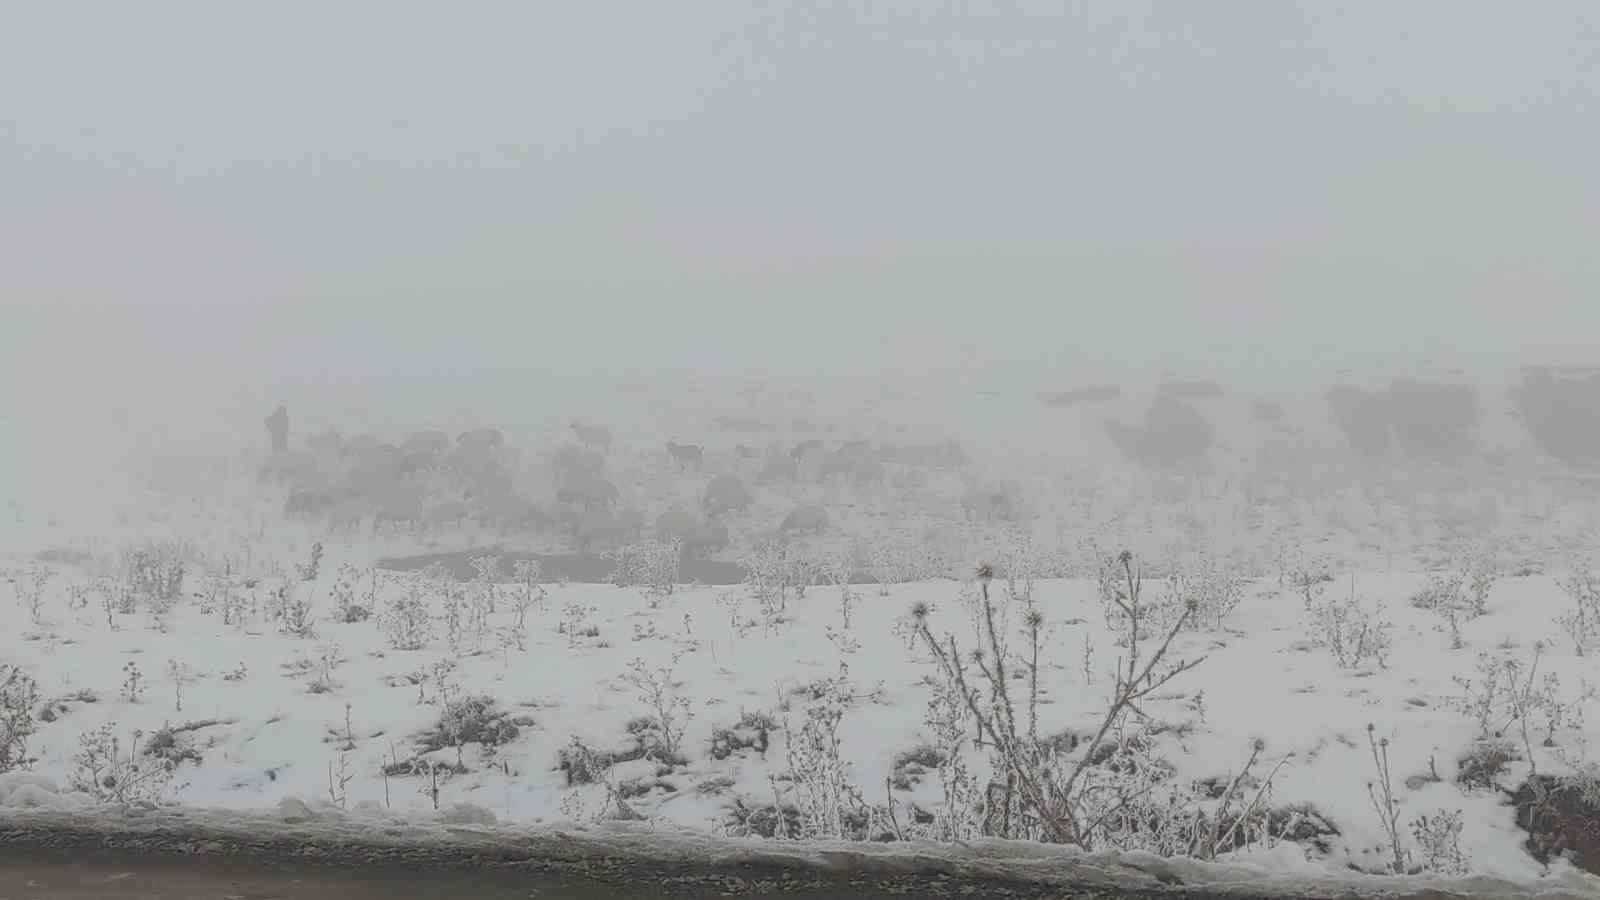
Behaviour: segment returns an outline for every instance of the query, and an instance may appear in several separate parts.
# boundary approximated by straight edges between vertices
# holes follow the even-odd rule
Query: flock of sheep
[[[680,540],[686,554],[702,557],[727,547],[730,537],[725,517],[749,509],[754,500],[741,468],[760,486],[807,480],[864,486],[885,481],[890,467],[968,468],[972,462],[957,444],[874,447],[867,441],[848,441],[831,450],[822,440],[804,440],[785,454],[742,445],[734,448],[735,471],[716,474],[705,484],[698,510],[677,503],[659,514],[650,529],[643,511],[622,503],[622,493],[609,476],[613,434],[604,427],[573,421],[570,426],[577,442],[564,444],[548,459],[549,489],[542,501],[513,475],[514,452],[499,429],[479,428],[452,437],[439,430],[420,431],[394,444],[370,435],[343,436],[332,430],[306,438],[304,451],[274,452],[260,472],[261,479],[281,484],[288,491],[283,513],[293,518],[322,520],[333,531],[434,532],[472,521],[501,534],[563,534],[582,552],[608,549],[648,535]],[[984,519],[1014,517],[1014,491],[973,488],[962,501],[969,516]],[[829,527],[828,511],[817,505],[797,505],[782,519],[782,533],[821,533]],[[705,447],[666,441],[667,458],[680,472],[705,471]]]

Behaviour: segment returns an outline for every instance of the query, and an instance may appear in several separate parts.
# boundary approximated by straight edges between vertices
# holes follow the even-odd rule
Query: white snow
[[[972,646],[955,580],[865,587],[848,631],[862,646],[848,651],[828,635],[844,631],[837,587],[812,587],[780,627],[739,629],[721,600],[734,593],[740,622],[761,618],[746,589],[685,587],[654,609],[637,589],[549,583],[547,600],[529,612],[526,650],[468,639],[458,659],[445,644],[440,623],[424,650],[394,650],[377,621],[333,623],[330,590],[341,562],[365,568],[382,555],[429,549],[425,538],[342,539],[280,521],[281,498],[249,477],[250,464],[217,464],[163,476],[203,487],[208,499],[130,491],[83,503],[77,519],[16,516],[6,567],[24,567],[34,551],[70,545],[105,563],[120,542],[169,535],[193,542],[190,593],[227,558],[262,577],[257,602],[305,559],[312,539],[328,541],[319,579],[294,588],[315,598],[316,638],[286,636],[258,615],[229,626],[188,599],[160,622],[144,611],[107,620],[96,604],[70,609],[68,586],[87,584],[94,568],[57,565],[39,623],[19,605],[6,613],[0,656],[36,678],[45,699],[65,706],[33,736],[31,771],[0,776],[0,823],[63,822],[115,830],[178,823],[217,832],[363,835],[379,841],[517,840],[570,853],[622,852],[682,859],[783,861],[836,868],[989,872],[1038,879],[1153,883],[1158,874],[1261,896],[1350,889],[1366,893],[1431,886],[1486,897],[1600,896],[1600,881],[1559,858],[1545,868],[1528,856],[1512,810],[1497,796],[1456,787],[1457,761],[1478,736],[1476,722],[1451,707],[1482,652],[1528,661],[1543,640],[1540,672],[1558,675],[1563,696],[1598,680],[1594,657],[1579,657],[1551,619],[1572,605],[1555,580],[1561,568],[1497,581],[1485,615],[1462,623],[1463,649],[1453,649],[1437,615],[1406,602],[1428,583],[1423,560],[1463,544],[1426,501],[1376,502],[1355,489],[1252,500],[1214,484],[1184,485],[1186,499],[1160,501],[1161,484],[1109,470],[1054,471],[1057,488],[1079,498],[1052,512],[1051,524],[1094,520],[1060,543],[1081,566],[1087,540],[1157,558],[1164,543],[1205,531],[1200,547],[1255,576],[1222,630],[1180,634],[1170,655],[1206,660],[1145,705],[1154,718],[1195,724],[1186,736],[1164,735],[1159,750],[1183,778],[1228,777],[1243,764],[1256,737],[1266,744],[1258,774],[1293,753],[1273,781],[1272,805],[1308,803],[1341,829],[1326,856],[1288,842],[1211,863],[986,839],[965,845],[809,843],[721,837],[716,828],[733,796],[770,804],[769,776],[787,769],[781,733],[764,756],[747,750],[718,762],[706,751],[713,728],[733,726],[742,711],[771,710],[792,687],[844,674],[862,690],[882,693],[845,713],[841,733],[852,782],[881,804],[894,755],[925,739],[930,660],[893,631],[914,603],[934,604],[933,626]],[[678,652],[675,692],[690,700],[685,766],[659,776],[674,786],[632,800],[649,822],[570,822],[562,801],[592,814],[605,800],[600,786],[567,787],[556,758],[575,736],[598,749],[625,747],[627,722],[651,710],[619,677],[632,658],[663,666]],[[1048,626],[1041,677],[1048,730],[1092,728],[1103,713],[1117,649],[1091,580],[1054,578],[1035,586]],[[180,763],[165,808],[134,813],[90,808],[87,796],[70,788],[80,736],[111,722],[120,736],[215,719],[186,734],[203,761]],[[417,732],[438,722],[429,667],[450,659],[463,694],[490,694],[507,714],[533,720],[488,759],[470,745],[463,758],[469,772],[443,780],[437,810],[420,777],[379,775],[390,754],[409,759]],[[1284,546],[1338,559],[1328,593],[1380,604],[1394,627],[1388,664],[1342,669],[1308,638],[1306,610],[1269,561]],[[1470,877],[1382,876],[1387,840],[1365,786],[1376,774],[1365,729],[1387,738],[1404,823],[1437,810],[1461,810]],[[1500,556],[1557,558],[1551,547],[1582,546],[1593,505],[1561,506],[1558,489],[1530,483],[1518,513],[1509,500],[1496,506]],[[653,490],[667,465],[620,457],[629,495],[656,508],[694,494],[691,478]],[[593,606],[598,635],[574,642],[557,630],[564,605]],[[822,488],[779,497],[762,494],[750,516],[774,519],[796,502],[830,498]],[[942,801],[935,777],[892,796],[901,814]],[[344,808],[329,801],[330,767],[353,736]],[[1562,748],[1600,741],[1600,719],[1590,703],[1589,724],[1563,731]],[[872,527],[874,513],[832,505],[840,532]],[[310,692],[322,654],[338,647],[331,691]],[[1009,472],[1043,479],[1042,456],[1016,456]],[[143,672],[139,697],[123,693],[129,663]],[[618,766],[617,777],[655,775],[644,761]],[[1536,748],[1540,772],[1561,769],[1549,748]],[[503,602],[489,623],[504,630],[515,615]],[[1086,641],[1095,648],[1090,683],[1081,666]],[[169,667],[185,666],[181,703]],[[1404,783],[1431,767],[1442,780]],[[928,534],[920,518],[900,535]],[[1506,781],[1527,770],[1513,762]]]

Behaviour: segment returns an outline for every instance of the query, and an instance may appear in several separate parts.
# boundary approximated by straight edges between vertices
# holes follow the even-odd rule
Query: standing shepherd
[[[272,453],[281,454],[288,452],[289,418],[285,406],[280,404],[272,415],[263,420],[268,430],[271,439]]]

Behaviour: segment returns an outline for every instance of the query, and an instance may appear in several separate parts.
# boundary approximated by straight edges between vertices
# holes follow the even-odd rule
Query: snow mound
[[[29,786],[54,794],[60,793],[60,788],[55,780],[46,776],[22,772],[11,772],[0,775],[0,803],[4,803],[11,793],[22,787]]]

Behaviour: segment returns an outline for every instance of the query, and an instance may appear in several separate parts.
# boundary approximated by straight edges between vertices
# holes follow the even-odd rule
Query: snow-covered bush
[[[379,588],[379,570],[372,568],[369,573],[369,589],[365,598],[357,598],[357,587],[361,574],[356,567],[348,563],[342,563],[339,567],[334,585],[331,590],[335,601],[335,621],[342,623],[356,623],[369,619],[373,613]]]
[[[674,679],[674,671],[683,651],[674,652],[669,664],[651,669],[643,658],[635,658],[629,662],[621,678],[651,710],[643,737],[647,749],[653,758],[670,765],[681,761],[681,745],[686,723],[694,717],[689,700],[677,692],[683,683]]]
[[[883,541],[866,546],[864,554],[867,569],[879,585],[879,594],[888,595],[890,585],[910,583],[946,577],[950,570],[950,562],[934,545],[920,541]]]
[[[1307,626],[1312,641],[1331,652],[1339,668],[1354,668],[1369,660],[1375,660],[1382,667],[1386,667],[1391,644],[1390,633],[1392,623],[1383,618],[1381,604],[1367,610],[1357,599],[1335,600],[1318,598],[1312,605]]]
[[[761,541],[739,563],[745,573],[744,584],[754,598],[760,603],[769,626],[780,622],[790,600],[802,597],[806,589],[818,583],[824,569],[823,563],[808,552],[804,546],[781,539]]]
[[[1566,579],[1560,581],[1561,587],[1574,602],[1573,608],[1555,619],[1572,641],[1577,654],[1582,657],[1587,650],[1600,643],[1600,582],[1586,564],[1578,564]]]
[[[1179,569],[1167,578],[1167,594],[1161,602],[1166,614],[1163,618],[1168,621],[1193,604],[1194,614],[1188,621],[1191,628],[1215,631],[1222,628],[1225,619],[1244,598],[1245,580],[1217,561],[1207,558],[1192,567]]]
[[[675,536],[665,540],[647,539],[627,544],[604,553],[603,557],[614,564],[615,568],[610,580],[616,586],[640,588],[651,608],[655,608],[676,589],[683,554],[681,541]]]
[[[991,748],[996,772],[985,802],[990,811],[1003,810],[1005,836],[1043,839],[1090,849],[1102,843],[1115,843],[1116,825],[1100,807],[1109,794],[1129,799],[1114,782],[1117,772],[1099,768],[1101,749],[1122,732],[1127,715],[1146,697],[1204,660],[1198,659],[1163,666],[1170,644],[1195,611],[1192,604],[1167,631],[1164,638],[1146,659],[1142,640],[1133,636],[1125,662],[1118,667],[1110,705],[1092,739],[1071,743],[1083,750],[1076,759],[1063,758],[1061,742],[1041,737],[1038,728],[1039,693],[1036,682],[1030,681],[1024,698],[1014,698],[1004,632],[988,589],[993,570],[985,564],[976,572],[980,590],[977,647],[964,652],[953,635],[933,636],[925,603],[913,607],[913,618],[925,648],[931,653],[948,690],[960,699],[982,742]],[[1148,608],[1142,602],[1142,581],[1129,552],[1117,556],[1123,583],[1117,587],[1102,579],[1102,586],[1127,624],[1130,637],[1143,632]],[[1043,613],[1030,605],[1023,617],[1025,638],[1029,643],[1029,669],[1037,671]]]
[[[69,777],[69,784],[74,790],[83,792],[99,802],[117,804],[156,803],[163,799],[173,778],[173,769],[167,761],[142,753],[139,744],[145,732],[135,729],[125,754],[120,738],[116,736],[116,722],[110,722],[79,736],[79,750],[71,757],[74,768]]]
[[[4,574],[12,586],[19,605],[28,612],[30,619],[36,624],[41,623],[46,595],[45,588],[47,583],[56,573],[48,567],[35,562],[24,569],[11,570]]]
[[[315,618],[312,614],[313,605],[310,596],[296,590],[294,583],[287,581],[274,590],[274,607],[277,613],[280,633],[308,639],[316,637]]]
[[[181,599],[186,567],[185,560],[189,553],[188,546],[176,541],[148,541],[125,550],[125,564],[126,582],[134,596],[149,603],[159,616],[166,613]]]
[[[428,581],[425,575],[415,573],[405,579],[401,591],[388,598],[380,622],[390,646],[397,650],[414,651],[426,647],[432,637],[431,615],[427,595]]]
[[[791,728],[787,714],[783,716],[790,794],[798,814],[798,830],[791,837],[807,840],[834,838],[863,839],[872,836],[866,832],[869,816],[869,808],[860,789],[850,781],[850,764],[843,755],[839,727],[849,704],[849,696],[839,696],[830,690],[807,705],[799,728]]]
[[[16,666],[0,665],[0,774],[28,765],[27,747],[28,740],[35,730],[33,711],[40,697],[36,681]]]

